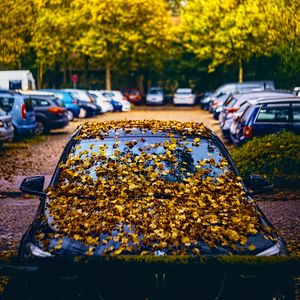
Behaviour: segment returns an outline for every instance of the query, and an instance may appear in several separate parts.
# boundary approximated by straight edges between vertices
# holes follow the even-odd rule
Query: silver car
[[[0,146],[4,143],[13,139],[14,135],[14,129],[12,123],[12,117],[6,114],[6,112],[0,108]]]

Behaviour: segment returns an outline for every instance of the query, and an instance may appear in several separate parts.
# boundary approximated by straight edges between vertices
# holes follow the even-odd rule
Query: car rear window
[[[152,89],[154,90],[150,90],[149,93],[149,94],[160,95],[164,92],[163,91],[158,89]]]
[[[0,97],[0,108],[4,110],[4,111],[8,113],[8,112],[12,111],[14,103],[14,98],[12,97]]]
[[[41,107],[50,106],[50,104],[47,100],[40,98],[31,98],[32,104],[34,106]]]
[[[289,120],[289,107],[262,107],[259,112],[256,122],[272,122],[277,123],[288,122]]]

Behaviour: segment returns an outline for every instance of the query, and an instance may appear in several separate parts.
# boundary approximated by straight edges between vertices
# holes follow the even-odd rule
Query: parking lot
[[[47,135],[28,139],[15,143],[6,144],[0,151],[1,164],[0,169],[0,249],[2,252],[11,251],[16,251],[21,237],[24,232],[33,219],[39,200],[31,197],[27,198],[19,192],[19,186],[23,178],[27,176],[40,175],[46,175],[46,181],[50,179],[63,148],[74,129],[82,123],[82,120],[76,120],[63,129],[54,131]],[[268,195],[267,197],[259,199],[258,204],[269,219],[288,242],[288,249],[294,254],[299,254],[299,249],[300,235],[299,231],[300,215],[300,203],[298,194],[281,192],[275,195]],[[197,107],[175,107],[168,105],[161,107],[157,107],[139,106],[130,112],[116,113],[101,115],[91,118],[85,119],[84,122],[95,120],[100,121],[130,119],[147,119],[170,120],[203,122],[205,125],[213,130],[220,136],[220,132],[218,122],[213,120],[208,112],[201,110]]]

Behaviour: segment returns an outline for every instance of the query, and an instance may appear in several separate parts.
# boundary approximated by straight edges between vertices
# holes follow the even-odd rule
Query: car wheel
[[[79,117],[80,118],[86,118],[88,114],[87,110],[84,108],[80,108]]]
[[[37,121],[37,126],[34,133],[37,135],[39,135],[43,134],[45,130],[45,126],[44,125],[41,121]]]
[[[68,110],[67,113],[67,117],[68,121],[73,121],[74,119],[74,113],[70,110]]]

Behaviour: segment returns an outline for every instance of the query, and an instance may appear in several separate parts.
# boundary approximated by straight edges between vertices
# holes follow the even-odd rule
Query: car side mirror
[[[273,184],[261,176],[256,174],[251,174],[245,181],[244,179],[245,184],[249,190],[250,190],[253,195],[257,194],[261,194],[271,192],[273,189]]]
[[[46,196],[46,194],[43,189],[44,187],[45,177],[43,176],[31,176],[33,177],[28,177],[23,180],[20,187],[20,190],[25,193],[39,196],[44,197]]]

